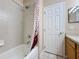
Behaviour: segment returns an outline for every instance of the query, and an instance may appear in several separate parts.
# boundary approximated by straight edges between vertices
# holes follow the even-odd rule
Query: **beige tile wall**
[[[26,44],[28,40],[29,41],[32,41],[33,30],[34,22],[34,16],[35,4],[34,5],[35,0],[31,0],[27,1],[29,0],[24,0],[24,5],[30,7],[27,9],[25,9],[24,14],[24,39]],[[31,38],[28,37],[30,34]]]
[[[11,1],[13,0],[0,0],[0,40],[4,40],[5,42],[4,46],[0,47],[0,54],[12,48],[13,48],[18,45],[23,44],[24,40],[23,42],[23,11],[21,7],[20,7],[16,4]]]

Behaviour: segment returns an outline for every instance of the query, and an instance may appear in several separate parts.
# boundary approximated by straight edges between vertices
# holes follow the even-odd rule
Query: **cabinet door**
[[[77,45],[77,59],[79,59],[79,45]]]
[[[69,46],[68,42],[66,46],[68,59],[75,59],[75,48],[73,48],[70,44]]]

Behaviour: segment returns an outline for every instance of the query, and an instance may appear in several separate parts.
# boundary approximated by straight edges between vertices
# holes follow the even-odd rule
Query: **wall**
[[[19,4],[23,5],[23,0],[14,0],[17,1]]]
[[[43,1],[44,5],[45,6],[46,6],[57,3],[64,1],[65,0],[45,0]]]
[[[79,4],[79,0],[65,0],[67,5],[67,8],[71,8],[72,7],[76,4]]]
[[[74,4],[76,0],[65,0],[66,2],[67,8],[73,7]]]
[[[66,30],[68,31],[65,32],[73,34],[74,33],[75,34],[79,34],[79,27],[78,29],[79,23],[68,23],[67,21],[67,25],[66,28],[67,26]],[[67,9],[67,11],[69,7],[70,8],[74,6],[75,4],[79,3],[79,1],[77,0],[66,0]]]
[[[33,27],[34,25],[33,24],[34,24],[34,9],[35,9],[34,0],[32,1],[30,0],[26,2],[24,2],[24,5],[30,7],[28,9],[25,9],[25,12],[24,12],[24,39],[26,44],[28,41],[31,41],[31,38],[28,37],[30,35],[32,37],[32,33],[33,33]],[[31,1],[31,2],[30,1]]]
[[[4,40],[5,44],[4,46],[0,47],[0,54],[12,48],[13,48],[18,45],[23,44],[23,11],[21,7],[16,4],[11,0],[0,0],[0,40]]]
[[[23,0],[24,5],[28,4],[32,4],[36,1],[34,0]]]

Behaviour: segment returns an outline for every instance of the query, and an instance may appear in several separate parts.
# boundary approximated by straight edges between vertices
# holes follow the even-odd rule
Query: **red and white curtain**
[[[32,43],[31,50],[38,44],[39,36],[39,0],[36,0],[35,5],[34,18],[34,26],[32,39]]]

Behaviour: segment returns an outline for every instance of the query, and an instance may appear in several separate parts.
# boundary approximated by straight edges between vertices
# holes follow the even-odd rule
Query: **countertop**
[[[78,35],[66,34],[67,37],[72,38],[70,39],[79,45],[79,35]]]

